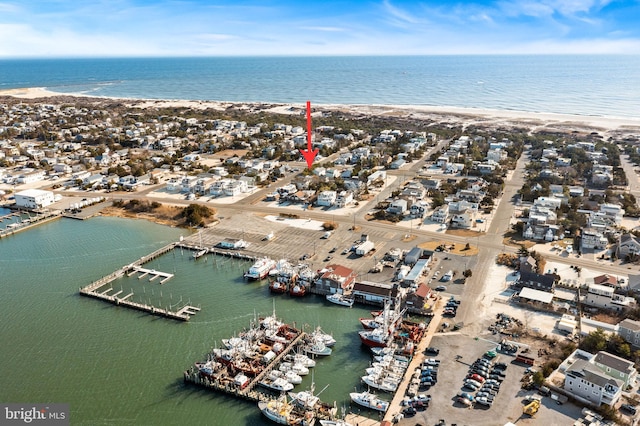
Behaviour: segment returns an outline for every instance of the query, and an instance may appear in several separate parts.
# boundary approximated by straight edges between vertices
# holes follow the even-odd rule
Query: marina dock
[[[6,227],[0,230],[0,238],[8,236],[31,228],[38,225],[60,218],[62,214],[60,211],[47,211],[49,210],[37,213],[32,217],[30,213],[28,219],[21,220],[17,222],[6,225]],[[21,212],[15,212],[4,216],[0,217],[0,223],[15,217],[21,218]]]
[[[176,247],[177,243],[171,243],[159,249],[148,255],[142,257],[136,261],[119,269],[112,273],[95,281],[79,290],[81,295],[91,297],[117,305],[172,319],[183,321],[187,321],[202,308],[194,306],[188,304],[175,311],[170,309],[159,307],[153,305],[136,302],[129,300],[135,294],[131,292],[123,297],[117,297],[123,292],[122,290],[114,294],[110,294],[114,288],[102,289],[107,285],[124,276],[131,276],[137,273],[141,273],[138,279],[151,275],[150,281],[163,277],[159,284],[163,284],[174,276],[173,274],[143,268],[142,265],[172,250]]]

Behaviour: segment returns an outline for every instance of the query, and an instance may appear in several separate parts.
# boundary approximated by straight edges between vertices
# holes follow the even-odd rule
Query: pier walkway
[[[403,410],[401,403],[404,398],[414,372],[421,364],[425,357],[423,352],[430,344],[432,338],[437,331],[440,322],[442,318],[442,309],[437,309],[433,317],[429,323],[428,328],[415,350],[415,354],[405,372],[403,379],[400,383],[385,415],[383,420],[391,422]]]
[[[8,236],[31,228],[38,225],[60,218],[62,214],[60,211],[46,211],[37,213],[33,216],[29,215],[28,219],[21,220],[17,222],[6,225],[4,228],[0,229],[0,238]],[[16,212],[0,217],[0,222],[14,217],[21,217],[21,212]]]
[[[117,305],[122,306],[160,316],[183,321],[187,321],[200,310],[200,307],[188,305],[184,306],[176,311],[129,300],[135,293],[131,292],[123,297],[117,297],[124,291],[120,291],[114,294],[108,294],[113,290],[111,287],[106,290],[100,291],[101,288],[108,284],[125,275],[129,276],[142,271],[140,278],[147,275],[152,275],[149,281],[153,280],[159,277],[165,277],[159,283],[162,284],[174,276],[173,274],[142,268],[143,264],[160,256],[172,250],[176,247],[177,243],[171,243],[147,255],[142,257],[137,261],[123,267],[106,276],[99,279],[79,290],[80,294],[86,296],[91,297]]]

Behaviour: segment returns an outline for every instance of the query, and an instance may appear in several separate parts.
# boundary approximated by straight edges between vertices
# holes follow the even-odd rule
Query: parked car
[[[474,391],[478,390],[480,387],[480,386],[477,382],[473,381],[469,381],[471,382],[465,382],[463,385],[463,389],[466,388],[471,390]]]
[[[477,388],[483,387],[481,386],[483,385],[479,382],[475,380],[471,379],[467,379],[463,382],[466,384],[470,384]]]
[[[474,400],[474,396],[472,394],[465,392],[461,392],[456,396],[463,398],[468,399],[466,400],[472,401]]]
[[[468,378],[476,381],[480,383],[480,384],[484,383],[486,379],[483,377],[479,375],[474,373],[475,374],[471,374]]]
[[[428,355],[436,355],[436,357],[439,353],[439,349],[438,349],[434,347],[429,347],[425,349],[424,353]]]
[[[507,369],[507,364],[506,364],[502,362],[499,362],[494,365],[495,370],[496,369],[505,370]]]
[[[620,406],[620,410],[621,409],[635,415],[637,411],[637,409],[635,406],[628,404],[623,404]]]
[[[436,291],[446,291],[447,289],[447,287],[443,285],[440,285],[435,288]]]

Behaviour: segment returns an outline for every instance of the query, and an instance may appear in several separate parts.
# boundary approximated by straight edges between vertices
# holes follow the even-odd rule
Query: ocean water
[[[571,56],[466,56],[331,57],[256,57],[85,59],[0,60],[0,89],[27,87],[45,87],[56,92],[128,98],[272,102],[281,103],[310,101],[314,103],[430,105],[601,116],[636,117],[640,114],[640,56],[575,55]]]
[[[2,375],[0,402],[31,403],[69,403],[72,425],[268,425],[255,404],[239,400],[211,391],[183,384],[182,373],[195,362],[203,360],[212,347],[248,326],[252,317],[269,315],[275,306],[278,317],[299,327],[321,327],[335,336],[337,343],[332,355],[319,361],[314,370],[316,390],[324,401],[337,401],[337,407],[348,405],[349,392],[360,386],[360,378],[371,360],[369,352],[361,346],[357,333],[361,328],[357,318],[368,315],[368,310],[355,306],[351,309],[329,304],[321,297],[292,298],[287,295],[270,295],[267,282],[245,282],[241,276],[251,263],[209,255],[194,262],[190,252],[177,249],[147,264],[148,268],[176,274],[165,284],[134,277],[124,277],[113,284],[114,291],[135,291],[134,300],[153,301],[163,306],[189,302],[202,308],[188,323],[173,321],[79,296],[79,288],[185,235],[185,230],[170,228],[139,220],[98,217],[84,222],[63,218],[0,240],[0,308],[2,315],[0,334],[0,371]],[[312,378],[308,375],[296,390],[308,389]]]

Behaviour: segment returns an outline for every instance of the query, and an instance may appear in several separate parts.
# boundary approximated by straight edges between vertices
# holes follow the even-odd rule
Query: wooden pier
[[[27,219],[7,225],[6,227],[0,230],[0,238],[15,234],[41,224],[57,219],[61,217],[61,212],[57,211],[44,211],[42,212],[38,212],[35,216],[31,216]],[[21,212],[15,212],[1,217],[0,221],[3,221],[12,217],[21,217]]]
[[[172,250],[176,247],[177,243],[171,243],[159,249],[148,255],[142,257],[137,261],[121,268],[108,275],[97,280],[79,290],[80,294],[86,296],[91,297],[117,305],[176,320],[187,321],[201,309],[200,307],[186,305],[176,311],[129,300],[135,293],[131,292],[123,297],[117,297],[123,292],[122,290],[114,294],[109,294],[114,289],[111,287],[101,291],[102,287],[124,276],[131,276],[136,273],[142,273],[139,279],[148,275],[152,275],[149,281],[153,280],[159,277],[163,277],[159,284],[162,284],[174,276],[173,274],[142,268],[143,264],[160,256]]]

